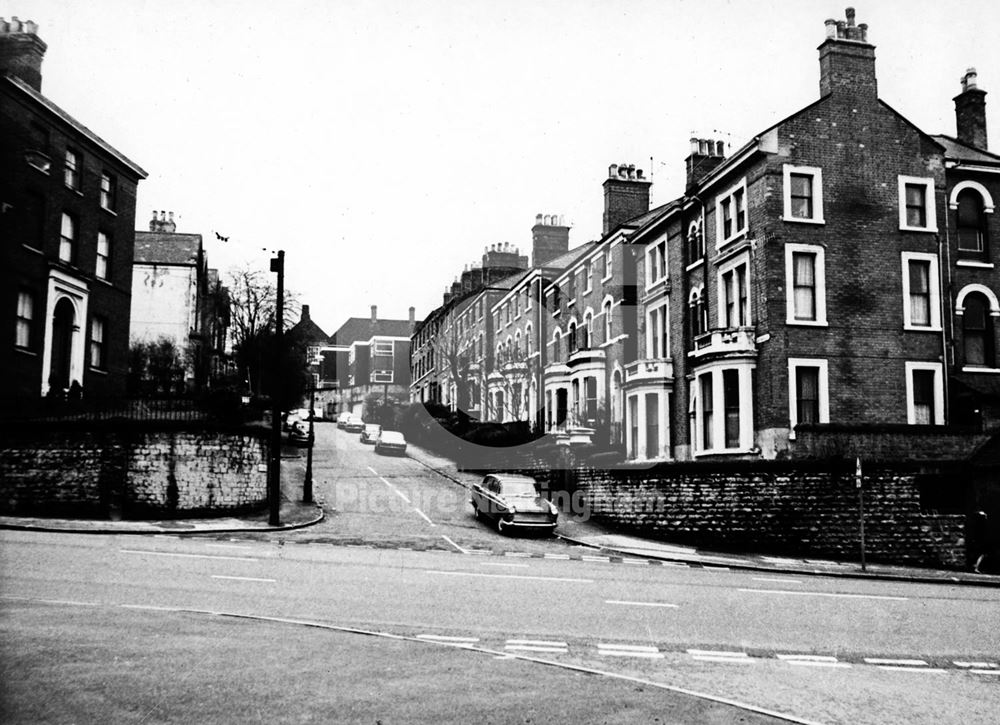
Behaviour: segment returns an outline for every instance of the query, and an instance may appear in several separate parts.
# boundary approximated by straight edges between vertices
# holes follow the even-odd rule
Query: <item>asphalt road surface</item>
[[[294,533],[226,537],[112,536],[0,532],[3,711],[9,722],[655,722],[994,723],[1000,708],[1000,597],[993,589],[731,571],[629,560],[616,562],[554,539],[507,537],[473,519],[464,488],[412,459],[378,457],[354,435],[317,425],[316,494],[331,511],[325,523]],[[286,478],[301,474],[302,459],[286,460]]]

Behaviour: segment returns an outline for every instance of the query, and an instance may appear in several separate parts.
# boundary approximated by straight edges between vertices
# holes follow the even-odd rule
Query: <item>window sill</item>
[[[938,227],[912,227],[901,225],[900,224],[899,231],[913,232],[934,233],[938,233]]]
[[[32,357],[38,357],[38,353],[30,349],[21,347],[15,346],[15,352]]]
[[[705,264],[705,258],[703,254],[702,257],[687,266],[684,270],[689,272]]]
[[[1000,374],[1000,369],[981,366],[963,366],[960,371],[964,373],[985,374]]]
[[[646,293],[649,293],[666,284],[669,278],[668,276],[664,276],[646,285],[645,290]]]
[[[974,268],[993,269],[995,265],[990,262],[985,262],[974,260],[960,259],[956,261],[956,266]]]
[[[117,212],[112,209],[109,208],[102,205],[100,208],[106,213],[112,216],[113,217],[117,218],[118,215]]]
[[[796,223],[816,225],[825,225],[825,219],[821,217],[819,218],[804,218],[783,216],[782,221],[789,223]]]
[[[692,457],[696,458],[712,456],[733,455],[746,455],[759,453],[758,449],[752,447],[750,448],[742,448],[714,449],[694,452]]]
[[[37,248],[25,243],[22,243],[22,247],[26,250],[39,255],[44,256],[43,250]]]
[[[728,238],[716,241],[716,250],[722,250],[743,240],[748,237],[748,231],[745,229]]]
[[[107,369],[99,368],[91,366],[88,366],[88,371],[92,373],[106,376],[110,373]]]
[[[609,274],[607,275],[600,280],[602,284],[610,282],[612,279],[613,274]]]
[[[813,320],[815,321],[792,319],[786,319],[786,325],[800,327],[820,327],[825,328],[829,326],[827,320]]]
[[[942,333],[942,327],[938,325],[936,326],[917,326],[910,324],[904,324],[904,330],[907,331],[919,332],[938,333]]]

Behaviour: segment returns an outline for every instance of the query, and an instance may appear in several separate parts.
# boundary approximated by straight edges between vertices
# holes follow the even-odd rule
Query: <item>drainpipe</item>
[[[943,389],[943,396],[945,419],[945,425],[951,422],[949,372],[951,366],[948,353],[949,347],[949,338],[954,341],[954,315],[951,311],[952,279],[952,274],[950,262],[950,235],[949,202],[946,185],[946,195],[944,209],[944,239],[942,240],[940,233],[936,235],[938,246],[938,254],[939,268],[943,266],[945,272],[943,288],[940,303],[942,317],[947,317],[947,324],[942,324],[941,340],[942,346],[942,358],[944,374]]]

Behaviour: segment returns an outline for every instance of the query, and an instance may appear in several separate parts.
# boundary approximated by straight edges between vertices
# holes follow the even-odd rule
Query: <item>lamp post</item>
[[[269,526],[280,526],[280,497],[281,493],[280,472],[281,450],[281,401],[280,390],[282,378],[281,373],[284,295],[284,250],[278,250],[276,258],[271,258],[270,271],[277,273],[277,281],[275,327],[274,369],[271,392],[272,397],[271,461],[268,492],[269,510]]]
[[[314,440],[315,396],[316,388],[312,387],[310,391],[311,396],[310,401],[307,460],[305,476],[303,488],[303,503],[313,503],[313,476],[312,469]]]

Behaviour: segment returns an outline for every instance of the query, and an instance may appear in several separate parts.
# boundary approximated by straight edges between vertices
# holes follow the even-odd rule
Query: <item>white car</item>
[[[381,454],[394,454],[405,455],[407,446],[405,439],[402,433],[395,431],[383,431],[380,432],[375,440],[375,452]]]

